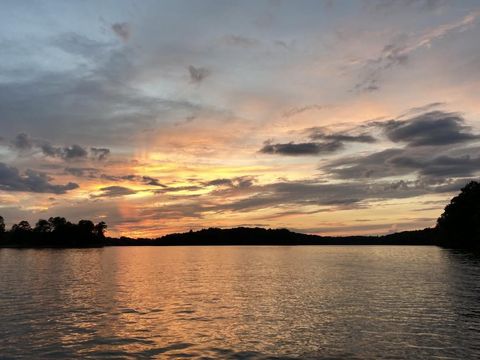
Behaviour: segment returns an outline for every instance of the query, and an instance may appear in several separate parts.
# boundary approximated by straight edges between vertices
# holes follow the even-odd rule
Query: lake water
[[[480,359],[480,258],[468,253],[445,250],[435,247],[342,246],[303,247],[118,247],[78,250],[26,250],[0,249],[0,359],[65,359],[111,358],[118,359],[177,359],[182,358],[205,359],[342,359],[405,358]]]

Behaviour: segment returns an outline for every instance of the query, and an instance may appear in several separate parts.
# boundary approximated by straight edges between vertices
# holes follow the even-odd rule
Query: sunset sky
[[[2,1],[0,15],[0,213],[9,225],[24,219],[34,224],[37,219],[60,215],[74,221],[85,218],[108,223],[110,235],[153,236],[199,228],[245,226],[283,227],[302,232],[330,235],[375,234],[432,226],[449,199],[470,179],[475,179],[480,171],[480,3],[476,1],[409,0],[357,1],[32,1]]]

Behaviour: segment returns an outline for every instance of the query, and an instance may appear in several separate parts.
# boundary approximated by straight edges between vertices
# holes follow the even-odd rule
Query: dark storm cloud
[[[117,197],[134,194],[138,192],[134,190],[126,187],[120,186],[107,186],[109,187],[104,187],[100,189],[101,193],[97,195],[93,195],[92,198],[109,197]]]
[[[414,146],[435,145],[435,146],[469,142],[473,140],[478,140],[480,136],[472,133],[470,128],[464,125],[464,120],[458,113],[450,113],[439,111],[432,111],[404,121],[400,120],[392,120],[385,123],[381,124],[388,138],[394,142],[402,142],[406,143],[410,146]]]
[[[131,35],[131,29],[129,24],[125,22],[120,22],[122,23],[115,23],[111,25],[111,28],[116,35],[121,39],[124,41],[128,41]]]
[[[206,68],[202,67],[195,67],[191,65],[188,68],[189,73],[191,82],[195,83],[199,83],[203,81],[204,79],[210,75],[210,71]]]
[[[70,190],[78,188],[78,184],[70,182],[64,185],[58,185],[52,184],[49,182],[53,179],[46,174],[41,172],[37,172],[29,169],[22,175],[17,168],[9,166],[3,163],[0,163],[0,190],[5,191],[20,191],[25,192],[46,193],[63,194]]]
[[[324,153],[332,153],[342,148],[343,144],[337,141],[331,141],[333,142],[320,143],[316,142],[294,143],[293,142],[287,143],[282,143],[274,144],[266,143],[260,150],[261,153],[268,154],[273,154],[289,156],[316,155]]]
[[[93,155],[94,158],[101,161],[101,160],[105,160],[110,153],[110,149],[106,148],[99,148],[94,147],[90,148],[90,150]]]

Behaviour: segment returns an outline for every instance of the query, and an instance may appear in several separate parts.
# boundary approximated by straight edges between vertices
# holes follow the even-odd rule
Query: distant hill
[[[122,237],[120,239],[112,238],[106,238],[106,245],[119,245],[126,246],[130,245],[157,246],[184,246],[207,245],[435,245],[435,235],[433,229],[428,229],[402,232],[383,236],[359,236],[337,237],[329,237],[305,234],[293,232],[286,229],[270,229],[258,228],[239,227],[227,229],[212,228],[182,233],[171,234],[155,239],[137,239]]]

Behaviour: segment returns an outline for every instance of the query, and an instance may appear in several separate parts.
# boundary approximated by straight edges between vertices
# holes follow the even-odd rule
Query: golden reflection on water
[[[124,247],[82,250],[0,250],[0,279],[3,291],[0,300],[3,312],[0,316],[0,345],[8,345],[7,355],[25,352],[38,357],[81,358],[196,358],[257,359],[275,355],[308,358],[334,357],[355,358],[458,356],[460,352],[467,357],[479,354],[480,326],[479,314],[471,311],[468,319],[461,314],[478,303],[465,302],[465,292],[472,299],[479,300],[480,288],[471,286],[480,279],[479,262],[456,255],[434,247],[332,247]],[[463,283],[471,288],[456,286]]]

